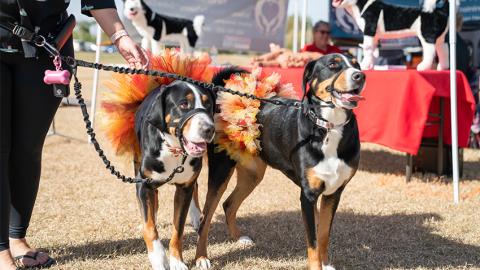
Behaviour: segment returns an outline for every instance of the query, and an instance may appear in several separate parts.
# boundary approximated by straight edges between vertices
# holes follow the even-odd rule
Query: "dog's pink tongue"
[[[350,102],[353,101],[358,101],[365,100],[365,98],[359,95],[346,94],[342,94],[342,100]]]
[[[195,143],[185,140],[184,145],[186,151],[190,154],[198,155],[206,151],[207,145],[205,142],[199,143]]]

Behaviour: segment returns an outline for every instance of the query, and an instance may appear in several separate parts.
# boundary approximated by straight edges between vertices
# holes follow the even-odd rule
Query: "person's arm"
[[[113,44],[118,48],[119,52],[132,68],[142,68],[148,66],[148,57],[138,44],[135,43],[130,37],[126,31],[119,17],[113,0],[104,0],[100,1],[88,0],[82,0],[81,4],[82,6],[82,13],[88,16],[94,17],[95,19],[106,34],[111,38]]]
[[[90,11],[92,15],[106,34],[110,37],[112,41],[118,49],[120,54],[124,57],[131,67],[140,68],[146,67],[148,64],[148,57],[139,45],[133,41],[127,33],[117,13],[116,9],[110,8],[106,9],[98,9]]]

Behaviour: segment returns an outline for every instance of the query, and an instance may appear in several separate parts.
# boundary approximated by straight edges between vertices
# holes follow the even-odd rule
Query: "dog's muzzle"
[[[358,102],[365,99],[365,98],[360,95],[360,93],[365,83],[365,74],[360,71],[355,72],[352,74],[350,79],[355,82],[358,86],[358,88],[353,89],[350,91],[337,91],[334,86],[336,82],[342,73],[346,71],[348,68],[344,68],[336,74],[330,85],[326,89],[334,98],[341,102],[342,106],[348,109],[352,109],[358,106]]]
[[[179,140],[182,150],[187,154],[195,156],[199,156],[203,154],[206,150],[206,142],[198,143],[191,142],[186,139],[183,134],[184,127],[188,121],[196,115],[203,113],[209,116],[211,115],[211,112],[203,108],[196,108],[183,115],[178,124],[171,127],[175,127],[175,135]],[[214,139],[213,138],[215,130],[213,125],[210,127],[202,127],[202,130],[198,131],[206,138]]]

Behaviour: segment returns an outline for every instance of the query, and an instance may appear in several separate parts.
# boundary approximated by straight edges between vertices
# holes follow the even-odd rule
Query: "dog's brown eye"
[[[178,106],[182,109],[187,109],[189,108],[189,104],[188,101],[184,100],[180,102]]]
[[[331,63],[327,66],[331,69],[337,69],[339,66],[339,64],[335,62]]]

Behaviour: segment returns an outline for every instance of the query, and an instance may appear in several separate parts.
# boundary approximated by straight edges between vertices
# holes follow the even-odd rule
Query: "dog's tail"
[[[212,83],[215,85],[225,86],[225,81],[229,79],[230,79],[233,74],[244,74],[249,72],[247,70],[238,67],[232,66],[233,67],[228,67],[221,70],[214,75],[212,79]]]

